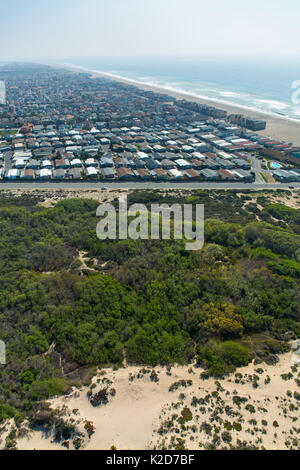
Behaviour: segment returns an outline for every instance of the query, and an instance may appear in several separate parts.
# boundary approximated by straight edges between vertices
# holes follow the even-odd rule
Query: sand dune
[[[159,382],[152,382],[150,378],[151,369],[135,367],[122,368],[116,371],[109,369],[100,372],[93,380],[93,393],[103,386],[104,382],[109,381],[116,391],[116,395],[110,398],[108,404],[93,408],[87,396],[88,387],[73,391],[69,396],[56,398],[51,401],[52,408],[57,409],[65,408],[64,412],[66,419],[71,419],[76,409],[76,419],[80,428],[87,421],[91,421],[95,427],[95,433],[84,444],[84,449],[109,449],[113,446],[120,450],[133,450],[173,448],[182,446],[188,449],[202,449],[220,436],[220,441],[216,447],[228,447],[228,427],[232,445],[236,446],[239,440],[259,448],[274,449],[300,448],[299,405],[299,369],[292,368],[292,352],[282,356],[279,363],[274,366],[253,364],[238,370],[238,376],[232,375],[218,383],[214,379],[204,380],[200,378],[201,368],[176,366],[172,368],[170,373],[166,368],[158,367],[154,369]],[[22,450],[37,449],[63,449],[61,445],[51,442],[51,438],[46,439],[41,432],[30,432],[28,437],[18,440],[18,448]],[[241,397],[244,402],[239,405],[235,404],[238,399],[233,397]],[[174,391],[168,391],[172,384]]]

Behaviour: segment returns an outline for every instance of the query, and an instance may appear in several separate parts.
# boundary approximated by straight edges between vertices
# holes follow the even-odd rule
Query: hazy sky
[[[228,56],[245,57],[252,56],[287,57],[300,56],[300,0],[0,0],[0,60],[96,58],[143,57]]]

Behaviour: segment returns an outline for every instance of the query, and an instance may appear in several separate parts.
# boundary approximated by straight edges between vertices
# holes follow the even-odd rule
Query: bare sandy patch
[[[91,387],[76,389],[68,396],[56,398],[50,402],[53,409],[63,409],[68,420],[76,409],[76,419],[81,427],[86,422],[92,422],[96,430],[84,443],[84,449],[103,450],[114,448],[122,450],[165,449],[184,448],[194,450],[209,448],[214,445],[218,448],[242,445],[253,446],[260,449],[300,449],[299,406],[299,383],[300,369],[292,365],[292,352],[281,356],[279,363],[275,366],[250,364],[218,382],[214,379],[203,380],[200,376],[201,369],[189,366],[173,366],[171,371],[164,367],[149,368],[129,367],[117,370],[107,369],[98,373],[93,379]],[[55,449],[60,446],[39,432],[30,432],[29,436],[18,440],[18,449]],[[108,383],[115,391],[114,396],[109,396],[107,404],[92,405],[91,396],[103,390],[103,383]]]

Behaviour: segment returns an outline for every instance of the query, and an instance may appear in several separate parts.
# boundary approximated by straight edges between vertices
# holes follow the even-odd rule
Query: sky
[[[300,0],[53,0],[0,0],[0,60],[67,60],[85,58],[135,58],[230,57],[289,58],[300,57]]]

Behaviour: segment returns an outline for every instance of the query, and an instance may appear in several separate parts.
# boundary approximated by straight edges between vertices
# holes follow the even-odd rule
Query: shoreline
[[[258,119],[263,119],[267,121],[267,126],[265,130],[255,132],[268,137],[296,145],[300,145],[300,122],[291,118],[278,116],[274,114],[250,108],[236,104],[228,104],[224,101],[206,97],[197,97],[188,92],[172,90],[170,87],[163,87],[158,85],[145,83],[106,72],[93,70],[71,64],[58,64],[44,63],[51,67],[63,69],[77,73],[89,73],[93,78],[102,77],[118,82],[136,86],[138,88],[147,91],[151,91],[169,96],[178,99],[183,99],[205,105],[218,107],[226,111],[230,114],[243,114],[246,116]]]

